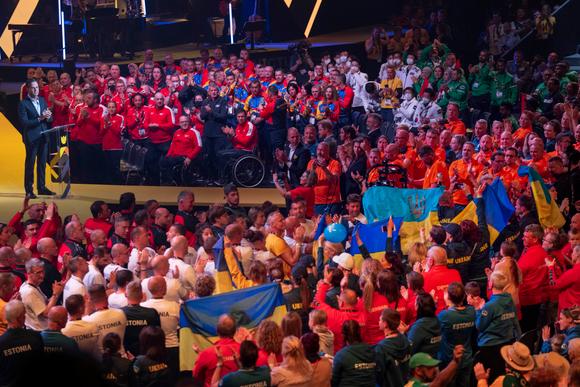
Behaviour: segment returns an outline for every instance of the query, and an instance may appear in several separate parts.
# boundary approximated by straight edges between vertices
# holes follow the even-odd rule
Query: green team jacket
[[[492,72],[491,93],[491,106],[498,106],[505,102],[509,103],[514,105],[516,101],[518,91],[513,76],[512,76],[506,72],[502,73]]]
[[[469,74],[468,82],[471,88],[471,92],[473,96],[480,96],[485,95],[490,93],[490,89],[492,80],[491,75],[491,71],[489,65],[485,63],[482,67],[478,64],[480,67],[478,72]]]

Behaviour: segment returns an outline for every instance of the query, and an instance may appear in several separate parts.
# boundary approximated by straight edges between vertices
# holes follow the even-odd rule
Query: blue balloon
[[[325,239],[330,242],[335,243],[342,243],[346,239],[347,235],[347,229],[342,224],[338,223],[332,223],[325,228],[324,233]]]

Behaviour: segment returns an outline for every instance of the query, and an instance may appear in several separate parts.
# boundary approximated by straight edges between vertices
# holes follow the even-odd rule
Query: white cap
[[[344,252],[337,256],[334,256],[332,260],[336,263],[343,268],[347,270],[352,270],[354,266],[354,259],[352,255],[348,253]]]

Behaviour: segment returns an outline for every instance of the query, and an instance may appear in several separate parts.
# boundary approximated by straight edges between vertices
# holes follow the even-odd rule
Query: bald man
[[[169,278],[170,272],[170,267],[168,259],[162,255],[157,255],[149,262],[153,270],[153,275],[164,279],[165,283],[165,291],[164,296],[165,300],[176,302],[180,302],[182,300],[186,300],[189,292],[183,287],[178,279],[173,278]],[[149,277],[142,280],[141,284],[147,300],[154,298],[153,294],[149,289],[149,283],[153,277]],[[173,274],[178,274],[177,272]]]
[[[94,252],[97,247],[102,246],[106,246],[107,242],[107,236],[103,230],[99,229],[94,229],[90,234],[89,239],[90,243],[87,247],[87,254],[90,256]]]
[[[154,224],[151,225],[151,229],[153,236],[153,246],[156,251],[159,251],[160,248],[168,248],[166,233],[173,222],[173,216],[167,208],[160,207],[155,210],[154,217]]]
[[[333,274],[333,271],[327,265],[324,272],[324,279],[318,283],[315,299],[318,304],[316,308],[325,311],[327,315],[327,325],[329,330],[333,332],[334,336],[334,344],[335,352],[337,352],[342,348],[344,344],[342,332],[342,326],[345,321],[350,320],[355,320],[364,326],[364,315],[363,311],[358,309],[357,304],[357,293],[351,289],[345,288],[341,291],[339,299],[339,308],[338,310],[327,304],[325,296],[327,292],[330,288]]]
[[[57,268],[61,270],[64,264],[64,256],[68,253],[71,257],[80,256],[88,259],[85,245],[83,244],[84,234],[83,227],[81,223],[77,221],[72,221],[66,225],[65,230],[66,239],[60,248],[59,252]]]
[[[179,275],[179,280],[182,286],[188,291],[192,291],[194,286],[196,277],[195,275],[195,271],[191,265],[185,262],[189,253],[189,247],[187,238],[181,235],[177,235],[171,241],[171,247],[172,255],[169,259],[170,270],[169,273],[169,277],[173,278],[173,273],[177,272]]]
[[[158,313],[160,318],[161,327],[165,334],[165,344],[168,354],[168,364],[174,377],[177,376],[179,365],[179,341],[177,331],[179,328],[179,318],[180,308],[179,303],[165,299],[167,288],[166,279],[162,276],[156,275],[150,278],[147,285],[152,298],[146,301],[141,303],[141,306],[155,309]],[[153,259],[167,260],[162,256],[158,256]]]
[[[67,310],[62,306],[54,306],[49,310],[48,317],[48,329],[41,332],[44,345],[44,353],[63,353],[74,356],[79,354],[79,348],[77,342],[73,339],[64,335],[61,331],[66,326],[68,317]]]
[[[194,365],[193,374],[194,379],[198,381],[203,381],[206,387],[210,386],[213,374],[217,367],[217,360],[215,348],[219,347],[223,357],[223,363],[220,378],[227,374],[238,370],[238,366],[234,358],[234,353],[239,359],[240,344],[233,339],[236,332],[236,324],[234,319],[229,315],[221,315],[218,321],[217,332],[219,339],[214,345],[201,351]]]
[[[44,262],[44,268],[45,274],[43,282],[40,284],[40,288],[47,297],[52,297],[52,285],[55,281],[60,282],[62,277],[56,266],[58,254],[58,247],[53,238],[41,238],[37,243],[37,250],[39,254],[39,258]]]
[[[428,250],[427,257],[428,263],[430,260],[433,264],[432,268],[427,272],[423,273],[424,281],[424,288],[426,292],[435,291],[435,298],[437,301],[437,309],[436,314],[446,308],[444,295],[450,283],[455,282],[462,283],[460,275],[458,271],[454,269],[449,269],[447,266],[448,257],[445,249],[438,246],[433,246]]]
[[[129,248],[125,245],[121,243],[117,243],[112,246],[110,254],[111,256],[112,262],[105,267],[103,271],[104,277],[109,282],[111,273],[118,270],[122,269],[126,269],[128,264],[129,258]]]
[[[15,380],[31,363],[34,359],[42,353],[43,349],[43,343],[41,335],[37,331],[25,329],[25,306],[21,301],[13,300],[8,303],[5,307],[5,315],[7,322],[8,328],[4,334],[0,337],[0,385],[4,386],[12,384]]]

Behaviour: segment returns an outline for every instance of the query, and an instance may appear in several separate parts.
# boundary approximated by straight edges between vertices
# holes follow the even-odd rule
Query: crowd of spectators
[[[513,62],[494,57],[493,47],[481,51],[476,63],[465,65],[461,53],[453,51],[453,31],[442,9],[427,20],[420,12],[407,12],[396,21],[404,27],[390,34],[378,26],[365,43],[368,59],[357,58],[345,51],[324,55],[316,61],[303,52],[289,71],[253,62],[247,50],[225,57],[219,48],[193,59],[155,61],[149,50],[143,63],[129,65],[125,75],[117,65],[99,64],[71,75],[29,70],[28,83],[37,82],[53,111],[53,125],[74,124],[70,134],[73,176],[81,182],[119,183],[124,139],[147,149],[144,177],[147,184],[182,184],[180,168],[192,169],[204,181],[222,185],[228,161],[245,153],[256,153],[267,167],[274,186],[287,201],[287,209],[278,209],[268,202],[248,210],[240,206],[240,191],[230,183],[224,185],[224,201],[205,210],[196,207],[194,192],[182,191],[173,212],[151,199],[139,210],[132,193],[123,194],[113,210],[102,200],[91,204],[91,219],[60,213],[55,203],[24,201],[22,208],[0,231],[0,352],[0,386],[27,376],[22,367],[43,353],[84,354],[100,363],[99,376],[117,385],[174,385],[179,377],[179,304],[196,297],[210,297],[216,290],[216,254],[236,257],[238,262],[226,262],[237,289],[279,282],[288,311],[280,325],[265,320],[251,333],[230,315],[221,316],[217,325],[218,342],[200,352],[187,381],[201,385],[360,386],[580,385],[580,288],[577,280],[580,260],[580,134],[577,74],[554,52],[529,59],[519,50]],[[445,187],[438,208],[440,224],[423,233],[405,255],[391,239],[392,228],[388,225],[386,253],[378,259],[372,258],[353,227],[366,221],[360,200],[370,186],[385,183],[385,163],[398,168],[409,188]],[[502,181],[516,212],[492,245],[485,220],[450,223],[473,198],[479,198],[495,177]],[[562,229],[542,228],[528,182],[516,172],[522,164],[538,171],[567,222]],[[342,223],[350,231],[345,243],[333,243],[315,233],[319,222]],[[359,268],[348,248],[356,243],[365,259]]]

